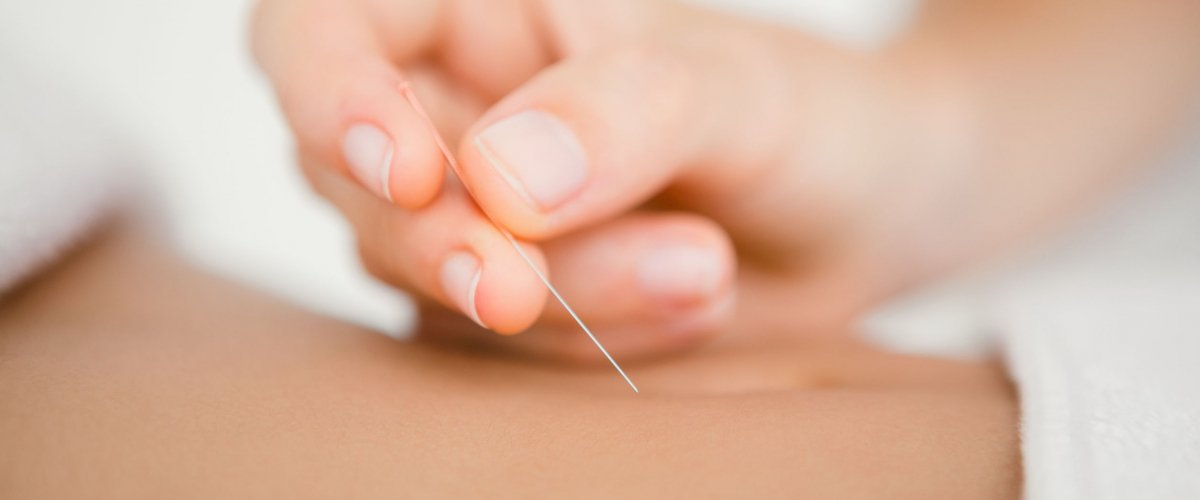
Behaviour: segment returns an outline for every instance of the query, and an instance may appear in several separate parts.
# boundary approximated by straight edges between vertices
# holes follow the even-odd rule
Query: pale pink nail
[[[677,245],[668,246],[653,250],[643,257],[637,268],[637,281],[643,293],[655,297],[677,302],[692,301],[712,297],[720,290],[724,264],[720,255],[712,250],[697,246]]]
[[[440,278],[444,293],[461,311],[482,327],[487,328],[478,315],[476,304],[476,294],[481,276],[481,267],[479,259],[471,253],[466,251],[456,251],[446,258],[441,267]]]
[[[394,155],[394,144],[390,137],[378,127],[360,122],[347,129],[342,142],[343,155],[352,172],[359,182],[377,195],[391,201],[391,197],[389,185],[392,159]]]
[[[549,113],[533,110],[522,112],[494,123],[477,136],[475,143],[483,156],[519,196],[534,209],[541,211],[551,210],[565,202],[582,188],[587,177],[586,155],[580,141],[567,125]]]

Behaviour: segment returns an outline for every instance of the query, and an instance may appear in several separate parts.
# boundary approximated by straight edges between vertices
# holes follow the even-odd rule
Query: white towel
[[[1002,334],[1005,354],[1021,398],[1026,494],[1028,500],[1180,499],[1200,499],[1200,130],[1199,126],[1190,144],[1115,211],[1105,214],[1058,255],[1010,279],[993,294],[989,315],[991,328]]]
[[[1001,326],[1008,334],[1006,346],[1010,369],[1020,393],[1026,498],[1030,500],[1181,499],[1200,499],[1200,273],[1152,276],[1103,274],[1103,280],[1073,280],[1033,291],[1028,288],[1003,310]]]
[[[1137,209],[1109,222],[1083,240],[1056,265],[1032,269],[997,293],[992,317],[994,328],[1003,333],[1006,357],[1021,398],[1027,499],[1200,499],[1200,198],[1200,162],[1196,161],[1188,171],[1169,172]]]
[[[96,118],[76,93],[63,89],[54,82],[32,76],[34,72],[0,52],[0,66],[5,69],[0,81],[0,294],[55,258],[103,215],[122,177],[116,173],[122,161],[112,128]]]

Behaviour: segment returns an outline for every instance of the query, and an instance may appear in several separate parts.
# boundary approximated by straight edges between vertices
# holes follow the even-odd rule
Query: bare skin
[[[750,341],[629,369],[644,391],[635,397],[608,371],[519,361],[483,352],[448,351],[425,343],[400,343],[291,306],[188,267],[154,245],[126,237],[107,237],[0,304],[0,496],[11,498],[265,497],[269,498],[554,497],[1015,498],[1020,485],[1015,400],[1001,370],[993,364],[967,364],[886,354],[845,340]]]
[[[835,330],[884,296],[1023,245],[1070,219],[1134,173],[1193,109],[1200,81],[1200,3],[1193,0],[928,0],[906,34],[876,52],[851,51],[774,23],[751,21],[670,0],[260,0],[252,29],[253,51],[277,95],[312,187],[341,211],[357,236],[364,265],[380,278],[455,314],[473,314],[496,333],[530,332],[513,338],[479,336],[499,347],[563,359],[598,357],[563,311],[546,301],[545,289],[454,181],[443,184],[446,169],[429,128],[399,90],[403,81],[412,85],[455,152],[480,207],[524,242],[584,318],[610,334],[608,347],[622,359],[673,352],[728,332]],[[757,310],[737,318],[726,304],[734,294]],[[529,187],[558,185],[548,199],[531,203]],[[361,140],[363,127],[376,127],[375,140]],[[683,248],[682,258],[661,258]]]

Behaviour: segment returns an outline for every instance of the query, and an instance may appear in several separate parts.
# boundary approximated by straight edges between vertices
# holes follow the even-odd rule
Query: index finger
[[[426,126],[398,90],[405,79],[401,66],[410,63],[432,64],[447,80],[466,87],[489,81],[492,87],[545,62],[533,34],[536,30],[519,23],[481,25],[479,19],[489,17],[499,20],[532,22],[522,0],[489,1],[265,0],[260,3],[253,22],[252,44],[256,58],[276,89],[281,106],[303,152],[326,165],[351,175],[376,195],[409,209],[427,205],[439,191],[443,175],[441,159]],[[481,63],[480,51],[485,51],[490,64]],[[478,93],[495,92],[497,88],[473,89]]]

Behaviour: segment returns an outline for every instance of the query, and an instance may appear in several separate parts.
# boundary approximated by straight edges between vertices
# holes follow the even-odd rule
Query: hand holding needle
[[[516,239],[509,231],[502,227],[481,209],[496,228],[511,244],[520,257],[537,276],[551,294],[568,313],[619,374],[635,393],[640,392],[636,385],[588,327],[552,284],[546,276],[527,254]],[[400,85],[400,90],[416,112],[425,122],[429,128],[447,164],[458,179],[462,182],[463,178],[459,165],[422,105],[409,84],[405,82]],[[465,188],[470,196],[474,199],[469,187],[463,182]]]

